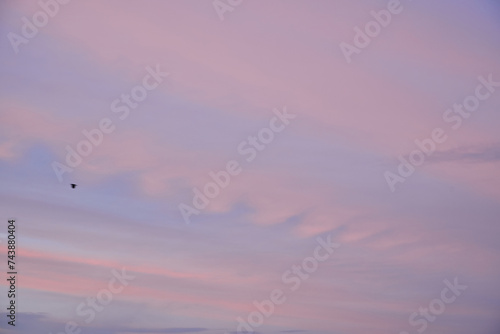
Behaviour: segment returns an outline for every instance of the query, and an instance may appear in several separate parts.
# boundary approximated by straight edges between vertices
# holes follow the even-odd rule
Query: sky
[[[0,5],[0,248],[2,277],[7,277],[8,219],[16,220],[16,298],[8,298],[9,281],[1,279],[1,334],[136,334],[140,333],[261,334],[415,334],[496,334],[500,329],[500,172],[500,2],[492,0],[168,0],[72,0],[3,0]],[[8,324],[9,301],[16,300],[15,326]]]

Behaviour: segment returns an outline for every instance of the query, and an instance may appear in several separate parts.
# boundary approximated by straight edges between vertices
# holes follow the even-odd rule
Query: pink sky
[[[499,57],[500,6],[492,0],[400,1],[401,13],[391,15],[391,22],[348,62],[339,46],[342,42],[354,45],[355,29],[375,19],[369,12],[385,10],[390,1],[336,0],[244,0],[220,19],[211,0],[73,1],[61,5],[34,37],[14,48],[10,42],[13,33],[23,36],[23,16],[31,20],[42,10],[37,0],[5,0],[0,5],[0,59],[0,204],[4,226],[0,231],[0,253],[6,259],[7,219],[17,219],[19,276],[18,326],[13,330],[1,316],[0,333],[61,333],[67,321],[75,321],[84,334],[189,333],[225,334],[237,332],[237,317],[247,318],[256,309],[252,302],[268,299],[275,288],[285,291],[286,299],[255,331],[261,333],[348,334],[417,333],[421,327],[408,321],[412,314],[440,296],[445,280],[457,279],[468,288],[426,327],[425,332],[447,334],[495,334],[499,328],[499,294],[500,140],[499,134],[500,76]],[[225,170],[229,161],[237,161],[241,172],[186,224],[178,207],[182,203],[193,207],[193,188],[201,189],[212,180],[208,173]],[[135,277],[89,324],[77,312],[78,305],[107,287],[113,271],[124,268]],[[114,127],[81,163],[59,179],[53,169],[54,162],[66,164],[67,146],[74,150],[85,137],[81,131],[98,128],[102,119],[109,119]],[[399,156],[407,159],[418,147],[414,141],[429,139],[437,127],[447,136],[414,172],[391,191],[385,172],[398,174]],[[313,254],[319,239],[329,237],[341,246],[293,291],[281,276]],[[115,100],[154,79],[148,68],[170,73],[135,106],[124,120],[112,106]],[[250,162],[238,147],[251,148],[249,136],[258,136],[284,110],[291,116],[288,122],[276,119],[283,127]],[[457,129],[444,115],[448,109],[478,93],[490,93]],[[6,280],[0,286],[2,307],[8,304]],[[486,86],[480,77],[492,79],[493,86]]]

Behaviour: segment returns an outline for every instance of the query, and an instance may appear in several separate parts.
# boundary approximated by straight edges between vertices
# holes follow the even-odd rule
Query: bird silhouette
[[[71,186],[73,189],[78,185],[75,184],[71,184]]]

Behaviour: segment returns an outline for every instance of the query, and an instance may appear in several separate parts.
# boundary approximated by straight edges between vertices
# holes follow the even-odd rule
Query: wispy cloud
[[[459,163],[463,162],[468,163],[495,163],[500,161],[500,144],[496,143],[492,144],[486,145],[481,145],[461,147],[444,151],[437,151],[428,161],[435,162],[454,162]]]

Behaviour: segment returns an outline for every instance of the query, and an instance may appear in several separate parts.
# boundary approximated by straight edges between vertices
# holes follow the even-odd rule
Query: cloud
[[[16,327],[7,326],[3,320],[0,327],[7,331],[6,334],[17,333],[22,334],[45,333],[51,333],[58,334],[65,331],[64,330],[66,323],[53,319],[46,313],[40,313],[18,312],[16,315]],[[144,333],[151,334],[156,333],[160,334],[197,333],[208,331],[210,330],[208,328],[186,327],[150,328],[126,326],[87,326],[83,327],[79,327],[82,331],[82,333],[91,334],[121,334],[125,333],[130,334],[137,334]],[[6,319],[6,313],[0,313],[1,318]]]
[[[444,151],[438,151],[434,153],[429,159],[429,161],[437,163],[440,162],[454,162],[458,163],[462,162],[469,163],[495,163],[500,161],[500,144],[496,143],[487,145],[464,146]]]

